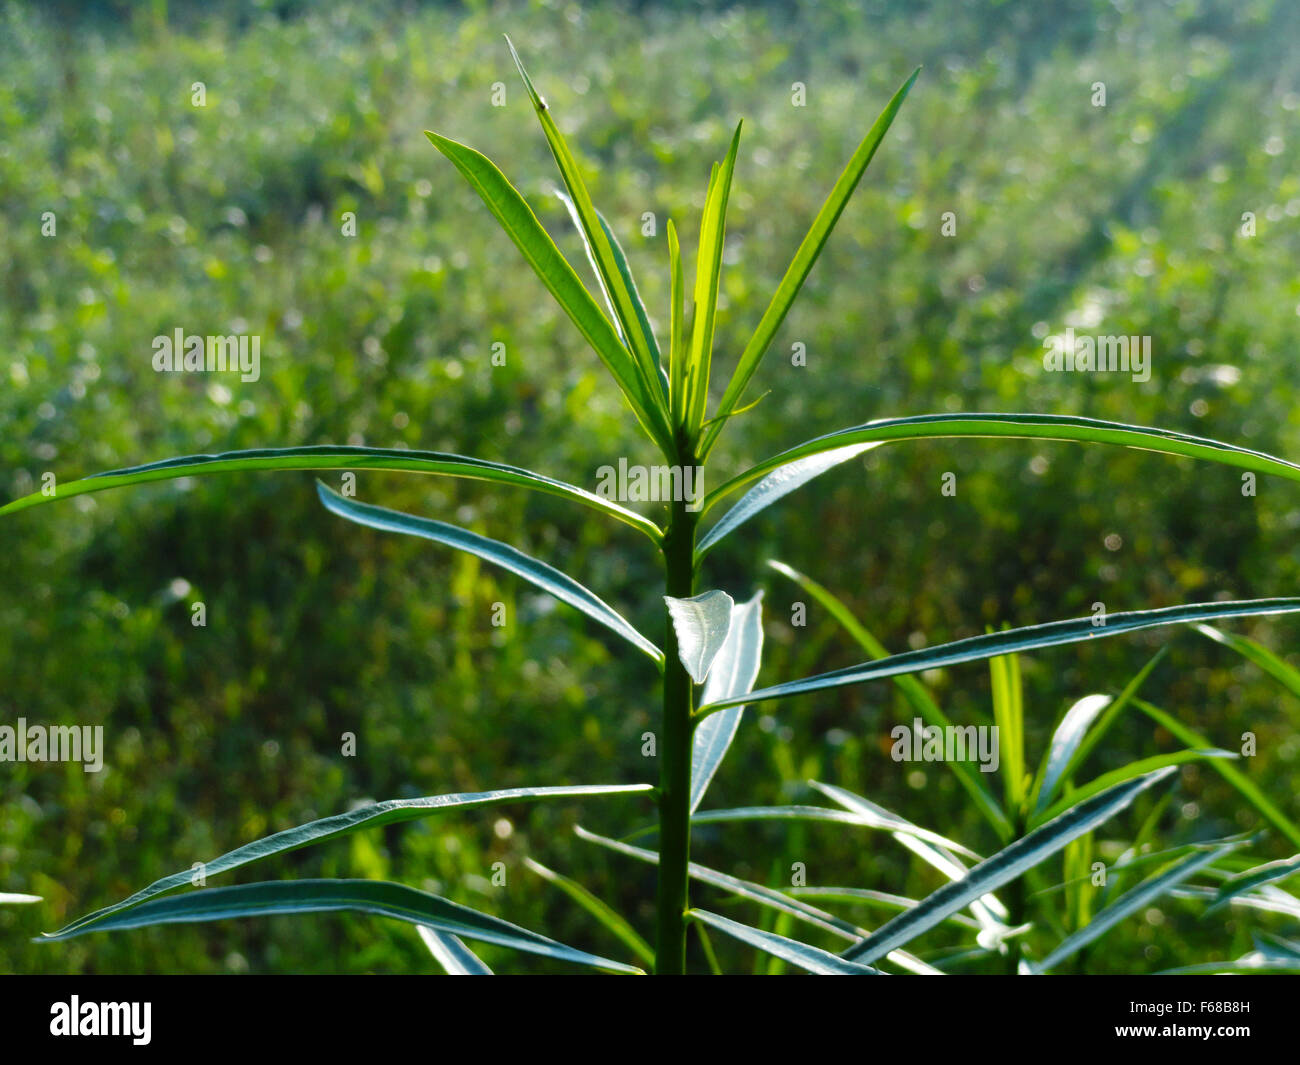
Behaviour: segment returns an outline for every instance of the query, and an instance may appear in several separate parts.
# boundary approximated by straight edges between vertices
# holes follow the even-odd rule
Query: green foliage
[[[1166,183],[1157,167],[1188,164],[1162,132],[1195,119],[1207,147],[1236,134],[1237,70],[1269,57],[1285,14],[1261,2],[1241,40],[1203,34],[1194,86],[1173,86],[1173,46],[1144,66],[1118,116],[1142,150],[1072,168],[1090,193],[1061,197],[1063,222],[1038,244],[1023,179],[1026,155],[1108,143],[1083,120],[1042,137],[1045,115],[1071,114],[1062,86],[1026,52],[1013,82],[977,16],[890,21],[883,43],[858,54],[869,24],[849,9],[814,14],[810,30],[854,70],[883,68],[881,47],[939,59],[968,48],[978,61],[937,64],[940,90],[899,137],[903,150],[845,211],[917,75],[896,91],[818,212],[801,183],[737,169],[738,128],[706,191],[692,287],[670,221],[668,278],[633,280],[630,206],[646,202],[635,175],[658,173],[655,198],[683,216],[691,194],[675,185],[728,110],[672,91],[685,71],[753,97],[765,156],[800,145],[799,171],[835,173],[839,125],[814,132],[753,90],[799,67],[762,14],[717,15],[711,35],[654,19],[638,60],[611,57],[595,122],[582,135],[602,159],[601,215],[549,107],[519,68],[566,188],[577,240],[554,234],[497,165],[454,139],[430,133],[555,299],[469,266],[487,236],[482,215],[388,134],[418,128],[413,87],[455,92],[457,52],[485,54],[492,18],[423,12],[399,33],[368,7],[259,23],[242,36],[213,21],[174,55],[159,41],[119,39],[94,63],[66,142],[30,120],[54,38],[39,16],[6,10],[6,56],[20,75],[0,99],[11,147],[0,160],[24,210],[69,201],[54,254],[16,226],[5,325],[17,340],[3,416],[15,512],[46,501],[35,476],[61,456],[91,468],[210,445],[255,447],[59,481],[55,498],[78,498],[46,538],[16,516],[5,669],[14,701],[58,699],[125,726],[104,782],[18,774],[8,786],[0,876],[41,891],[56,916],[175,864],[174,854],[212,853],[279,827],[307,844],[317,803],[436,781],[575,779],[599,761],[616,780],[645,773],[635,745],[649,726],[660,739],[658,851],[580,830],[578,839],[660,867],[658,913],[635,878],[598,894],[526,856],[537,850],[592,864],[539,808],[525,835],[510,820],[435,833],[353,837],[289,868],[303,877],[124,902],[70,924],[59,937],[118,927],[136,944],[5,955],[12,967],[216,967],[204,944],[227,943],[226,966],[288,969],[427,965],[416,938],[341,922],[325,937],[295,920],[210,938],[193,929],[137,930],[235,916],[361,911],[410,923],[446,972],[492,971],[457,937],[480,938],[495,969],[529,967],[512,952],[629,971],[653,949],[659,970],[736,968],[755,949],[810,971],[1021,969],[1069,960],[1105,971],[1133,966],[1146,929],[1101,958],[1094,942],[1156,897],[1279,912],[1273,879],[1233,881],[1260,864],[1233,840],[1151,849],[1154,839],[1185,840],[1187,808],[1223,801],[1193,769],[1210,767],[1282,836],[1299,843],[1292,820],[1264,791],[1288,797],[1286,755],[1246,772],[1224,761],[1236,724],[1215,720],[1214,740],[1134,695],[1154,664],[1114,698],[1052,719],[1042,704],[1078,688],[1078,674],[1035,667],[1029,651],[1080,642],[1089,676],[1112,675],[1093,637],[1222,618],[1282,617],[1297,601],[1208,594],[1246,526],[1242,582],[1276,589],[1295,565],[1268,547],[1288,525],[1276,514],[1191,523],[1237,490],[1215,467],[1300,479],[1300,467],[1257,449],[1128,423],[1184,410],[1211,427],[1251,396],[1250,442],[1294,454],[1288,406],[1201,359],[1206,341],[1252,338],[1244,365],[1258,373],[1288,334],[1287,306],[1285,242],[1240,250],[1259,288],[1206,265],[1204,213],[1235,211],[1244,189],[1292,199],[1297,191],[1256,160],[1227,197],[1213,176]],[[921,797],[913,784],[883,786],[942,835],[836,785],[814,786],[843,807],[696,808],[734,745],[719,787],[789,799],[828,770],[853,788],[885,707],[865,682],[884,678],[927,723],[985,722],[984,691],[948,688],[962,665],[990,660],[989,701],[1007,747],[1001,801],[968,765]],[[1118,397],[1087,381],[1075,398],[1087,415],[951,414],[963,406],[1060,406],[1059,383],[1025,378],[1022,359],[971,359],[1077,304],[1134,315],[1134,328],[1182,338],[1165,391]],[[525,455],[557,469],[631,453],[636,428],[617,419],[619,401],[670,463],[701,464],[727,432],[704,513],[733,491],[749,491],[697,539],[698,516],[674,505],[665,525],[542,473],[410,444]],[[160,390],[115,331],[134,316],[154,333],[195,314],[194,285],[211,288],[214,324],[235,313],[284,344],[256,400],[223,384]],[[806,640],[770,612],[768,671],[807,678],[754,690],[764,632],[745,561],[787,537],[848,589],[843,600],[779,563],[825,610]],[[251,478],[213,489],[205,473],[275,470],[384,470],[366,488],[401,511],[319,493],[332,512],[378,533],[400,531],[464,550],[455,562],[361,529],[325,533],[302,497]],[[186,113],[180,139],[146,105],[153,82],[273,51],[304,77],[266,113],[279,75],[263,71],[248,88],[212,79],[219,108],[206,125]],[[504,904],[476,872],[500,855],[551,881],[574,910],[508,895],[509,904],[579,943],[593,916],[616,963],[481,912]],[[663,727],[646,707],[649,676],[477,565],[494,562],[618,631],[662,663]],[[901,910],[875,932],[768,885],[795,854],[854,882],[824,899]],[[770,418],[739,417],[742,395],[780,332],[820,338],[815,370],[789,388],[775,365]],[[1078,581],[1061,577],[1111,523],[1134,532],[1134,574],[1175,556],[1165,531],[1198,526],[1166,574],[1120,580],[1092,561]],[[1151,697],[1241,710],[1243,696],[1175,641],[1182,668]],[[985,446],[942,452],[971,490],[934,519],[935,446],[975,436],[1021,439],[1019,458],[984,458]],[[1285,968],[1291,948],[1231,926],[1203,934],[1219,965]],[[222,617],[214,663],[255,655],[249,679],[233,682],[187,642],[182,608],[200,597]],[[580,504],[645,532],[663,554],[664,571],[574,518],[541,496]],[[862,422],[861,402],[894,412],[923,393],[949,413],[879,419],[778,449],[782,421],[824,427]],[[712,600],[728,608],[691,648],[662,605],[694,601],[706,552]],[[479,107],[439,110],[501,142],[510,173],[533,172],[513,121]],[[687,878],[778,918],[773,927],[744,924],[662,891]],[[950,249],[929,236],[924,219],[945,202],[999,219]],[[1095,852],[1108,853],[1117,882],[1153,853],[1170,862],[1115,899],[1082,886]],[[1292,690],[1293,668],[1258,642],[1220,633],[1217,641]],[[1204,602],[1042,624],[1092,603],[1099,581],[1110,600]],[[722,539],[799,487],[808,519],[753,525],[715,556]],[[848,608],[855,598],[891,638],[924,631],[934,643],[892,656]],[[198,782],[165,772],[171,744],[221,755]],[[1151,510],[1150,459],[1124,450],[1207,459],[1196,474],[1175,466]],[[360,719],[374,745],[355,769],[322,752]],[[388,242],[340,242],[324,215],[356,209]],[[742,708],[815,689],[829,700],[815,711],[792,704],[744,729]],[[946,522],[963,521],[978,564],[944,574]],[[574,44],[534,14],[517,35],[540,57]],[[503,601],[528,630],[495,640],[470,615]],[[827,672],[836,621],[874,661]],[[173,480],[109,516],[89,492]],[[845,837],[883,829],[921,864],[867,852]],[[797,245],[791,224],[814,218],[782,279],[752,249]],[[1177,41],[1178,15],[1113,13],[1106,17]],[[699,840],[752,878],[687,862],[690,825]],[[532,356],[481,375],[485,335]],[[1066,440],[1097,446],[1057,473],[1040,444]],[[465,478],[540,490],[514,502],[458,487]],[[81,671],[35,654],[61,625]],[[161,160],[122,184],[112,145]],[[871,498],[840,490],[849,461],[866,455]],[[764,290],[776,292],[747,341],[733,322]],[[727,823],[755,819],[789,835],[726,840]],[[889,89],[848,75],[834,84],[855,105]],[[618,386],[602,393],[574,338],[593,349]],[[257,786],[242,792],[222,776],[252,752]],[[492,523],[529,542],[527,552],[460,527]],[[579,570],[629,606],[626,618],[568,575]],[[599,293],[582,284],[564,243],[584,246]],[[667,372],[649,308],[669,302]],[[199,563],[181,547],[207,536],[225,552]],[[1046,562],[1057,583],[1026,585],[1026,559]],[[969,622],[1033,622],[964,640]],[[59,816],[65,851],[39,841],[48,816]],[[1144,819],[1128,845],[1096,833],[1123,834],[1129,805]],[[1086,4],[1057,31],[1086,33],[1095,12]],[[1158,723],[1154,738],[1119,714],[1129,704]],[[117,865],[102,852],[123,838],[143,845]],[[424,46],[445,36],[448,68],[433,69]],[[664,626],[663,650],[641,635],[640,616]],[[47,153],[61,186],[22,164]],[[391,866],[430,882],[418,889],[387,881]],[[1066,899],[1056,908],[1051,861],[1061,857]],[[131,772],[149,772],[151,804],[132,792]],[[532,557],[564,545],[564,573]],[[700,926],[700,954],[686,953],[685,919]],[[1139,757],[1135,741],[1186,747]],[[861,269],[867,241],[889,270]],[[1108,767],[1076,788],[1087,757]],[[1179,807],[1151,800],[1178,780]],[[1025,109],[982,106],[1013,92]],[[245,847],[278,855],[275,834]],[[393,449],[363,445],[378,425]],[[881,603],[852,591],[894,587]],[[702,925],[728,937],[718,955]],[[910,438],[918,454],[878,446]]]

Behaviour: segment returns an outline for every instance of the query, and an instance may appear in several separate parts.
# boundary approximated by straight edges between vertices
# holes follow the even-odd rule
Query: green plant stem
[[[1026,872],[1022,874],[1007,885],[1007,895],[1008,925],[1014,929],[1025,923],[1027,908],[1027,896],[1025,880]],[[1009,940],[1007,960],[1008,974],[1013,976],[1018,975],[1020,962],[1023,956],[1022,947],[1022,936],[1014,936]],[[1026,834],[1026,819],[1023,812],[1017,812],[1014,822],[1014,839],[1018,841]]]
[[[664,711],[660,749],[659,826],[660,857],[658,862],[656,975],[684,974],[690,831],[690,774],[693,731],[692,711],[693,695],[692,680],[681,661],[674,626],[665,609],[666,625],[664,683]],[[687,509],[686,501],[676,501],[671,505],[670,522],[662,547],[666,571],[666,594],[675,598],[690,598],[694,593],[694,548],[698,514]]]

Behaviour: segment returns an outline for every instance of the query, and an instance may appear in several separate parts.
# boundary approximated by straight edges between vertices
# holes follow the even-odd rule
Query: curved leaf
[[[534,954],[616,972],[641,973],[639,969],[571,948],[505,921],[405,885],[383,881],[337,879],[274,881],[200,890],[183,895],[151,901],[126,912],[119,912],[90,924],[38,937],[40,942],[61,941],[92,932],[122,930],[176,923],[190,923],[257,916],[346,911],[374,914]]]
[[[638,360],[623,346],[614,328],[547,233],[521,194],[489,159],[473,149],[427,130],[426,136],[472,186],[579,331],[611,372],[648,435],[656,442],[667,457],[675,456],[671,431],[659,402],[650,391]]]
[[[1165,767],[1174,767],[1202,759],[1234,759],[1238,756],[1229,751],[1211,748],[1183,750],[1141,759],[1101,775],[1083,786],[1069,793],[1042,813],[1030,818],[1029,825],[1035,826],[1051,820],[1081,802],[1119,783],[1136,778]]]
[[[833,187],[794,256],[753,334],[740,355],[737,366],[719,403],[711,430],[706,435],[699,453],[702,460],[709,452],[728,416],[735,408],[777,331],[780,327],[851,196],[856,188],[919,73],[919,67],[896,92],[864,137]]]
[[[759,702],[991,658],[1000,655],[1086,641],[1154,627],[1219,618],[1258,616],[1300,612],[1300,597],[1266,599],[1186,605],[1148,610],[1107,614],[1104,625],[1098,627],[1095,616],[1006,630],[894,655],[883,659],[763,689],[745,696],[743,702]],[[739,699],[724,699],[703,707],[696,713],[701,717],[735,703]]]
[[[675,630],[680,660],[695,684],[703,684],[715,659],[725,643],[730,627],[734,602],[728,594],[719,590],[711,590],[689,598],[663,597]]]
[[[0,515],[82,494],[149,482],[217,473],[274,470],[366,469],[413,472],[485,481],[533,489],[579,502],[640,530],[657,544],[662,541],[662,532],[653,522],[615,503],[577,487],[524,469],[448,453],[350,446],[321,445],[271,449],[259,449],[177,457],[148,464],[95,474],[79,480],[58,484],[52,497],[37,491],[0,507]]]
[[[425,925],[419,925],[418,929],[419,935],[435,959],[448,975],[493,975],[492,970],[487,966],[456,936],[449,933],[437,931]]]
[[[1068,710],[1052,736],[1043,767],[1038,776],[1034,814],[1045,808],[1065,778],[1065,773],[1090,726],[1097,717],[1113,701],[1109,695],[1092,694],[1079,699]]]
[[[584,586],[560,571],[525,554],[510,546],[449,524],[348,499],[318,481],[318,494],[324,506],[333,513],[371,528],[416,536],[466,551],[514,573],[616,632],[658,662],[663,662],[663,652],[638,632],[620,615]]]
[[[771,932],[767,932],[700,909],[692,909],[687,915],[766,953],[795,965],[805,971],[819,975],[880,975],[879,970],[847,961],[834,954]]]
[[[294,827],[241,846],[203,864],[204,877],[212,877],[276,855],[328,841],[362,829],[419,819],[452,809],[464,809],[555,799],[649,792],[653,790],[649,784],[631,785],[602,785],[517,788],[475,793],[458,793],[379,802]],[[122,901],[75,920],[59,932],[61,936],[140,905],[148,900],[191,885],[194,871],[188,868],[158,880]]]
[[[962,878],[940,888],[911,909],[892,919],[863,941],[842,953],[845,958],[868,964],[929,930],[949,915],[966,907],[971,902],[1018,877],[1066,846],[1070,841],[1096,828],[1132,803],[1138,795],[1174,772],[1171,767],[1119,785],[1071,809],[1056,819],[1030,832],[1003,850],[973,868]]]
[[[1300,671],[1291,666],[1258,642],[1236,634],[1226,633],[1208,625],[1199,625],[1195,627],[1199,633],[1216,642],[1229,647],[1262,669],[1294,695],[1300,698]]]
[[[697,545],[695,556],[697,563],[718,543],[742,524],[783,497],[819,475],[879,445],[878,443],[863,443],[830,450],[788,463],[771,472],[745,494],[708,532]]]
[[[1300,465],[1264,453],[1182,433],[1075,416],[1034,414],[974,414],[933,414],[881,420],[831,433],[791,448],[730,479],[705,497],[702,513],[730,493],[755,482],[781,466],[806,457],[853,444],[914,439],[975,438],[1009,438],[1102,443],[1208,460],[1300,482]]]
[[[743,694],[752,688],[760,668],[763,640],[761,605],[763,594],[761,590],[747,602],[733,605],[726,639],[714,661],[702,693],[703,700]],[[690,811],[696,810],[734,738],[744,710],[743,705],[731,708],[700,723],[695,730],[692,741]]]

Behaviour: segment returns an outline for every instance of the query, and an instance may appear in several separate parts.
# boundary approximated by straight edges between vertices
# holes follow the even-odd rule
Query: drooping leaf
[[[320,471],[328,469],[402,471],[486,481],[527,488],[579,502],[642,531],[657,544],[663,540],[659,526],[632,511],[578,487],[524,469],[448,453],[349,446],[322,445],[271,449],[260,449],[178,457],[144,465],[95,474],[80,480],[56,484],[53,496],[35,492],[0,507],[0,515],[91,492],[144,483],[219,473],[272,470],[307,470]]]
[[[718,543],[742,524],[772,504],[817,476],[879,445],[875,443],[864,443],[820,453],[782,466],[766,476],[743,496],[709,531],[700,541],[696,549],[696,562],[700,560]]]
[[[318,481],[318,494],[326,509],[347,519],[372,528],[416,536],[466,551],[514,573],[616,632],[659,663],[663,661],[663,652],[595,594],[566,574],[507,545],[450,524],[363,503],[345,497]]]
[[[205,878],[231,871],[260,860],[308,846],[325,842],[362,829],[419,819],[454,809],[466,809],[545,800],[652,792],[650,784],[629,785],[594,785],[516,788],[474,793],[459,793],[379,802],[294,827],[241,846],[202,864]],[[191,886],[194,870],[187,868],[162,878],[123,900],[71,922],[59,934],[69,933],[134,908],[149,900]]]
[[[734,602],[728,594],[719,590],[711,590],[689,598],[664,597],[676,634],[679,656],[683,665],[696,684],[703,684],[715,659],[721,651],[730,630]]]
[[[383,881],[336,879],[272,881],[202,890],[143,903],[129,911],[119,911],[100,919],[39,937],[40,942],[61,941],[89,933],[247,917],[345,911],[374,914],[432,928],[436,930],[555,959],[622,973],[642,973],[640,969],[574,949],[505,921],[405,885]]]
[[[819,583],[779,561],[769,560],[768,565],[777,572],[798,584],[831,614],[848,632],[851,637],[875,660],[889,657],[889,651],[859,620],[840,599]],[[979,778],[978,774],[961,761],[949,761],[944,763],[957,777],[978,808],[1004,841],[1009,841],[1013,835],[1011,823],[992,794]],[[892,682],[927,725],[944,729],[953,728],[953,723],[939,707],[923,683],[910,675],[898,675]],[[707,716],[699,727],[708,722]]]
[[[1111,613],[1105,617],[1105,624],[1099,627],[1092,616],[1002,631],[893,655],[887,658],[755,691],[744,697],[745,702],[752,703],[981,660],[1013,652],[1017,653],[1114,636],[1148,628],[1220,618],[1260,616],[1300,612],[1300,597],[1289,597],[1186,605],[1149,610]],[[697,712],[701,717],[730,705],[734,701],[725,699],[703,707]]]
[[[702,695],[703,701],[743,694],[752,688],[760,669],[763,639],[761,604],[763,594],[760,589],[748,602],[732,605],[727,636],[711,667]],[[730,708],[701,722],[694,731],[692,743],[690,809],[692,813],[696,810],[733,740],[745,708],[741,705]]]
[[[1300,482],[1300,465],[1264,453],[1213,440],[1172,431],[1067,415],[968,413],[963,414],[934,414],[881,420],[827,434],[782,452],[723,483],[707,495],[701,508],[704,513],[728,494],[754,483],[781,466],[809,456],[858,443],[899,441],[904,439],[1007,438],[1101,443],[1212,461],[1260,473],[1272,474]]]
[[[919,67],[897,91],[865,136],[836,182],[796,252],[750,340],[742,351],[736,368],[719,403],[713,426],[705,437],[700,453],[701,458],[707,456],[729,413],[735,408],[776,333],[780,327],[834,227],[919,73]]]
[[[771,932],[761,930],[700,909],[691,909],[688,916],[769,954],[795,965],[808,972],[819,975],[879,975],[879,970],[847,961],[832,953]]]
[[[624,347],[611,323],[547,233],[521,194],[491,161],[473,149],[427,130],[425,134],[471,185],[592,348],[611,372],[643,428],[666,456],[675,456],[672,435],[659,399],[650,388],[650,381],[636,357]]]
[[[418,930],[420,937],[435,959],[448,975],[493,975],[492,970],[485,964],[455,935],[438,931],[426,925],[419,925]]]
[[[921,840],[947,851],[963,855],[975,861],[982,860],[980,855],[956,841],[921,827],[873,802],[842,787],[811,780],[809,785],[849,811],[864,825]]]
[[[552,870],[527,856],[524,861],[528,869],[561,890],[600,922],[646,964],[653,967],[655,960],[654,950],[619,913],[579,883]]]
[[[1004,849],[973,868],[961,879],[941,887],[912,909],[893,918],[865,940],[842,953],[848,959],[868,964],[926,932],[950,914],[965,908],[970,902],[1020,876],[1061,849],[1070,841],[1099,826],[1132,803],[1142,792],[1168,777],[1175,770],[1166,768],[1114,787],[1091,799],[1072,808],[1058,818],[1028,833]]]
[[[1192,855],[1160,873],[1149,878],[1127,892],[1097,913],[1089,923],[1065,939],[1052,952],[1033,968],[1037,973],[1046,973],[1106,933],[1123,920],[1237,847],[1243,845],[1243,841]]]

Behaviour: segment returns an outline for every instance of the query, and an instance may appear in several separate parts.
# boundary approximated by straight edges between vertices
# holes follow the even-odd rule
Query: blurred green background
[[[1300,9],[1284,0],[1017,3],[833,2],[812,5],[159,3],[7,4],[0,12],[0,495],[181,453],[328,442],[447,450],[518,464],[591,488],[606,461],[654,461],[603,370],[473,194],[421,134],[429,127],[484,151],[518,184],[586,277],[580,246],[552,190],[558,176],[500,35],[510,32],[583,162],[594,197],[622,239],[652,313],[667,322],[665,219],[675,219],[691,262],[707,178],[738,117],[746,120],[728,233],[715,384],[728,370],[841,166],[890,94],[918,62],[924,72],[750,389],[771,392],[724,434],[712,483],[786,445],[877,417],[955,410],[1063,412],[1167,427],[1300,457],[1296,359],[1300,193]],[[38,906],[0,909],[0,972],[435,972],[411,926],[346,915],[154,929],[38,946],[29,938],[247,840],[368,800],[510,786],[654,780],[640,737],[657,720],[655,673],[638,655],[471,556],[346,524],[318,507],[310,473],[213,477],[80,498],[4,520],[0,590],[0,718],[105,725],[108,767],[0,765],[0,890],[44,895]],[[767,588],[765,684],[854,663],[861,655],[815,606],[804,629],[789,624],[798,592],[761,564],[778,557],[839,591],[892,649],[1090,612],[1295,592],[1300,492],[1273,479],[1244,499],[1238,472],[1127,450],[973,441],[890,445],[827,475],[748,525],[709,558],[701,583],[742,596]],[[595,951],[624,956],[606,932],[523,866],[524,854],[580,879],[650,932],[654,871],[576,841],[574,822],[617,835],[649,820],[647,799],[513,808],[382,829],[284,857],[240,877],[379,876],[422,886]],[[913,715],[878,683],[751,710],[707,802],[715,806],[810,800],[809,776],[845,786],[984,852],[996,843],[947,771],[889,760],[889,729]],[[1040,653],[1024,664],[1032,764],[1064,709],[1084,693],[1118,689],[1163,641],[1173,646],[1145,693],[1226,748],[1254,730],[1260,754],[1240,765],[1290,817],[1300,817],[1300,707],[1254,668],[1191,632],[1163,632]],[[656,561],[642,537],[556,500],[413,475],[358,474],[358,498],[469,525],[569,570],[651,633],[657,625]],[[811,883],[924,894],[941,881],[890,840],[836,825],[701,828],[693,854],[708,864],[779,887],[803,861]],[[1172,902],[1116,931],[1088,960],[1092,972],[1148,971],[1248,950],[1250,927],[1280,927]],[[1043,373],[1041,336],[1066,328],[1154,338],[1151,380]],[[176,330],[262,336],[261,380],[153,373],[151,338]],[[1253,827],[1259,820],[1210,770],[1188,766],[1160,830],[1170,844]],[[967,666],[932,679],[948,714],[970,723],[989,711],[988,671]],[[1092,759],[1097,772],[1178,744],[1134,713]],[[1282,618],[1236,627],[1288,655],[1300,623]],[[499,972],[547,971],[552,964],[485,947]],[[1100,839],[1129,839],[1149,802],[1108,824]],[[1263,859],[1291,853],[1275,834],[1254,851]],[[722,947],[729,966],[749,968],[753,952]],[[491,626],[492,603],[507,603],[511,625]],[[195,601],[206,603],[207,628],[189,624]]]

